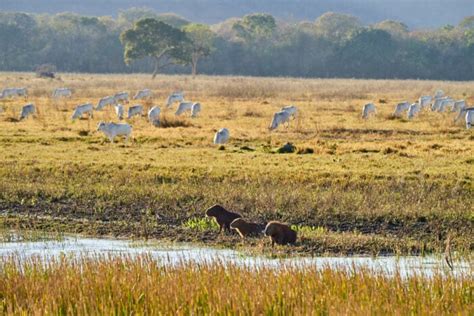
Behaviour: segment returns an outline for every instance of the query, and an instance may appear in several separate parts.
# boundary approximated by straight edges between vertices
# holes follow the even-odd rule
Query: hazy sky
[[[119,11],[132,7],[149,7],[160,13],[174,12],[190,20],[198,22],[216,23],[231,17],[241,16],[253,12],[265,12],[284,19],[293,21],[308,20],[312,21],[325,12],[332,11],[352,14],[358,17],[365,23],[372,23],[387,19],[393,19],[401,21],[413,28],[431,28],[449,24],[457,25],[464,16],[474,15],[474,0],[0,0],[0,11],[18,11],[40,13],[74,12],[87,15],[109,15],[116,16]]]

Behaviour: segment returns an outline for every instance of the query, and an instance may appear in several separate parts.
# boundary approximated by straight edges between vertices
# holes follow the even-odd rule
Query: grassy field
[[[14,257],[0,259],[0,311],[5,314],[48,314],[63,315],[70,314],[89,315],[93,314],[116,315],[142,314],[155,315],[337,315],[473,315],[474,305],[472,274],[457,277],[437,275],[431,277],[416,275],[405,278],[398,274],[391,277],[365,269],[343,270],[285,267],[278,270],[264,267],[257,270],[247,267],[214,263],[191,264],[186,262],[173,266],[164,266],[145,255],[136,259],[124,258],[69,259],[64,257],[46,264],[38,259],[21,261]]]
[[[472,82],[454,82],[262,78],[159,76],[153,81],[144,75],[106,75],[66,74],[59,80],[37,79],[32,74],[2,73],[0,77],[0,87],[25,86],[29,89],[29,98],[38,108],[38,117],[16,122],[23,100],[0,101],[5,111],[0,116],[0,225],[6,228],[20,228],[79,233],[202,242],[214,245],[251,249],[267,249],[268,241],[260,239],[241,241],[236,235],[218,236],[214,225],[203,219],[204,210],[216,202],[257,222],[280,220],[297,226],[301,237],[295,247],[280,247],[282,252],[297,254],[378,254],[382,253],[415,254],[443,251],[448,233],[452,236],[452,249],[469,254],[474,248],[474,211],[473,207],[474,175],[474,133],[453,122],[454,113],[433,113],[427,109],[412,121],[391,118],[395,103],[405,100],[411,101],[440,89],[456,99],[465,98],[470,105],[474,103]],[[111,144],[95,130],[99,120],[116,121],[113,109],[96,112],[92,120],[70,121],[74,105],[90,102],[96,104],[99,98],[124,90],[132,94],[142,88],[151,88],[155,94],[154,100],[143,104],[147,108],[159,104],[171,128],[155,128],[143,118],[132,118],[133,142]],[[167,95],[174,90],[184,90],[187,100],[201,102],[202,113],[197,119],[173,117],[176,107],[166,110],[164,104]],[[299,116],[288,128],[282,127],[270,133],[267,128],[275,111],[287,104],[295,104],[300,110]],[[213,135],[220,127],[228,127],[231,135],[230,143],[220,149],[212,144]],[[54,101],[50,96],[55,87],[68,86],[75,91],[71,100]],[[375,102],[378,114],[366,121],[360,118],[362,106],[368,102]],[[276,149],[287,142],[293,143],[301,153],[277,154]]]

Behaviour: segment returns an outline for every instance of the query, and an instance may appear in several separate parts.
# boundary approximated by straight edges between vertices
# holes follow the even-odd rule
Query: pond
[[[336,269],[366,268],[392,275],[397,271],[403,276],[418,274],[431,275],[436,272],[441,272],[445,274],[464,275],[472,273],[472,262],[464,260],[455,261],[453,272],[448,268],[442,256],[427,256],[421,257],[411,256],[401,257],[389,256],[367,257],[358,256],[344,257],[309,257],[271,258],[263,256],[247,256],[237,250],[202,247],[189,244],[167,244],[156,242],[148,243],[125,240],[94,238],[88,238],[77,236],[66,236],[60,240],[0,242],[0,257],[6,257],[16,255],[23,259],[34,257],[40,257],[45,259],[58,257],[62,255],[77,257],[87,256],[92,257],[101,255],[114,256],[134,256],[147,254],[167,265],[172,265],[187,261],[199,263],[217,261],[224,263],[257,267],[263,266],[279,268],[289,265],[300,267],[329,267]]]

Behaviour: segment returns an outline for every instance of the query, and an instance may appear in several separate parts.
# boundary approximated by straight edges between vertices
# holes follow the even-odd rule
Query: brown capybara
[[[248,222],[241,218],[236,218],[238,219],[233,220],[230,225],[230,228],[236,230],[243,239],[247,236],[257,236],[262,233],[265,226],[263,225]]]
[[[265,235],[271,237],[272,243],[272,248],[275,243],[282,245],[291,244],[295,244],[297,237],[297,233],[287,225],[276,221],[270,221],[266,226],[264,231]]]
[[[220,227],[219,233],[221,233],[222,229],[229,231],[230,231],[230,226],[231,222],[237,218],[241,218],[241,215],[233,212],[228,211],[223,207],[217,204],[209,208],[206,212],[206,216],[211,217],[215,217],[216,221]]]

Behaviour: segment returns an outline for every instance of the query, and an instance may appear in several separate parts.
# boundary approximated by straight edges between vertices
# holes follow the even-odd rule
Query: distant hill
[[[271,14],[276,17],[291,21],[314,20],[323,13],[330,11],[352,14],[358,17],[365,23],[373,23],[388,19],[402,21],[411,28],[435,28],[448,24],[457,25],[461,19],[465,16],[474,14],[474,0],[468,0],[80,0],[0,0],[0,11],[19,11],[35,13],[46,13],[73,12],[85,15],[107,15],[116,16],[120,10],[136,7],[149,7],[160,13],[171,12],[181,15],[192,21],[210,23],[216,23],[231,17],[242,16],[249,13],[258,12],[263,12]]]

